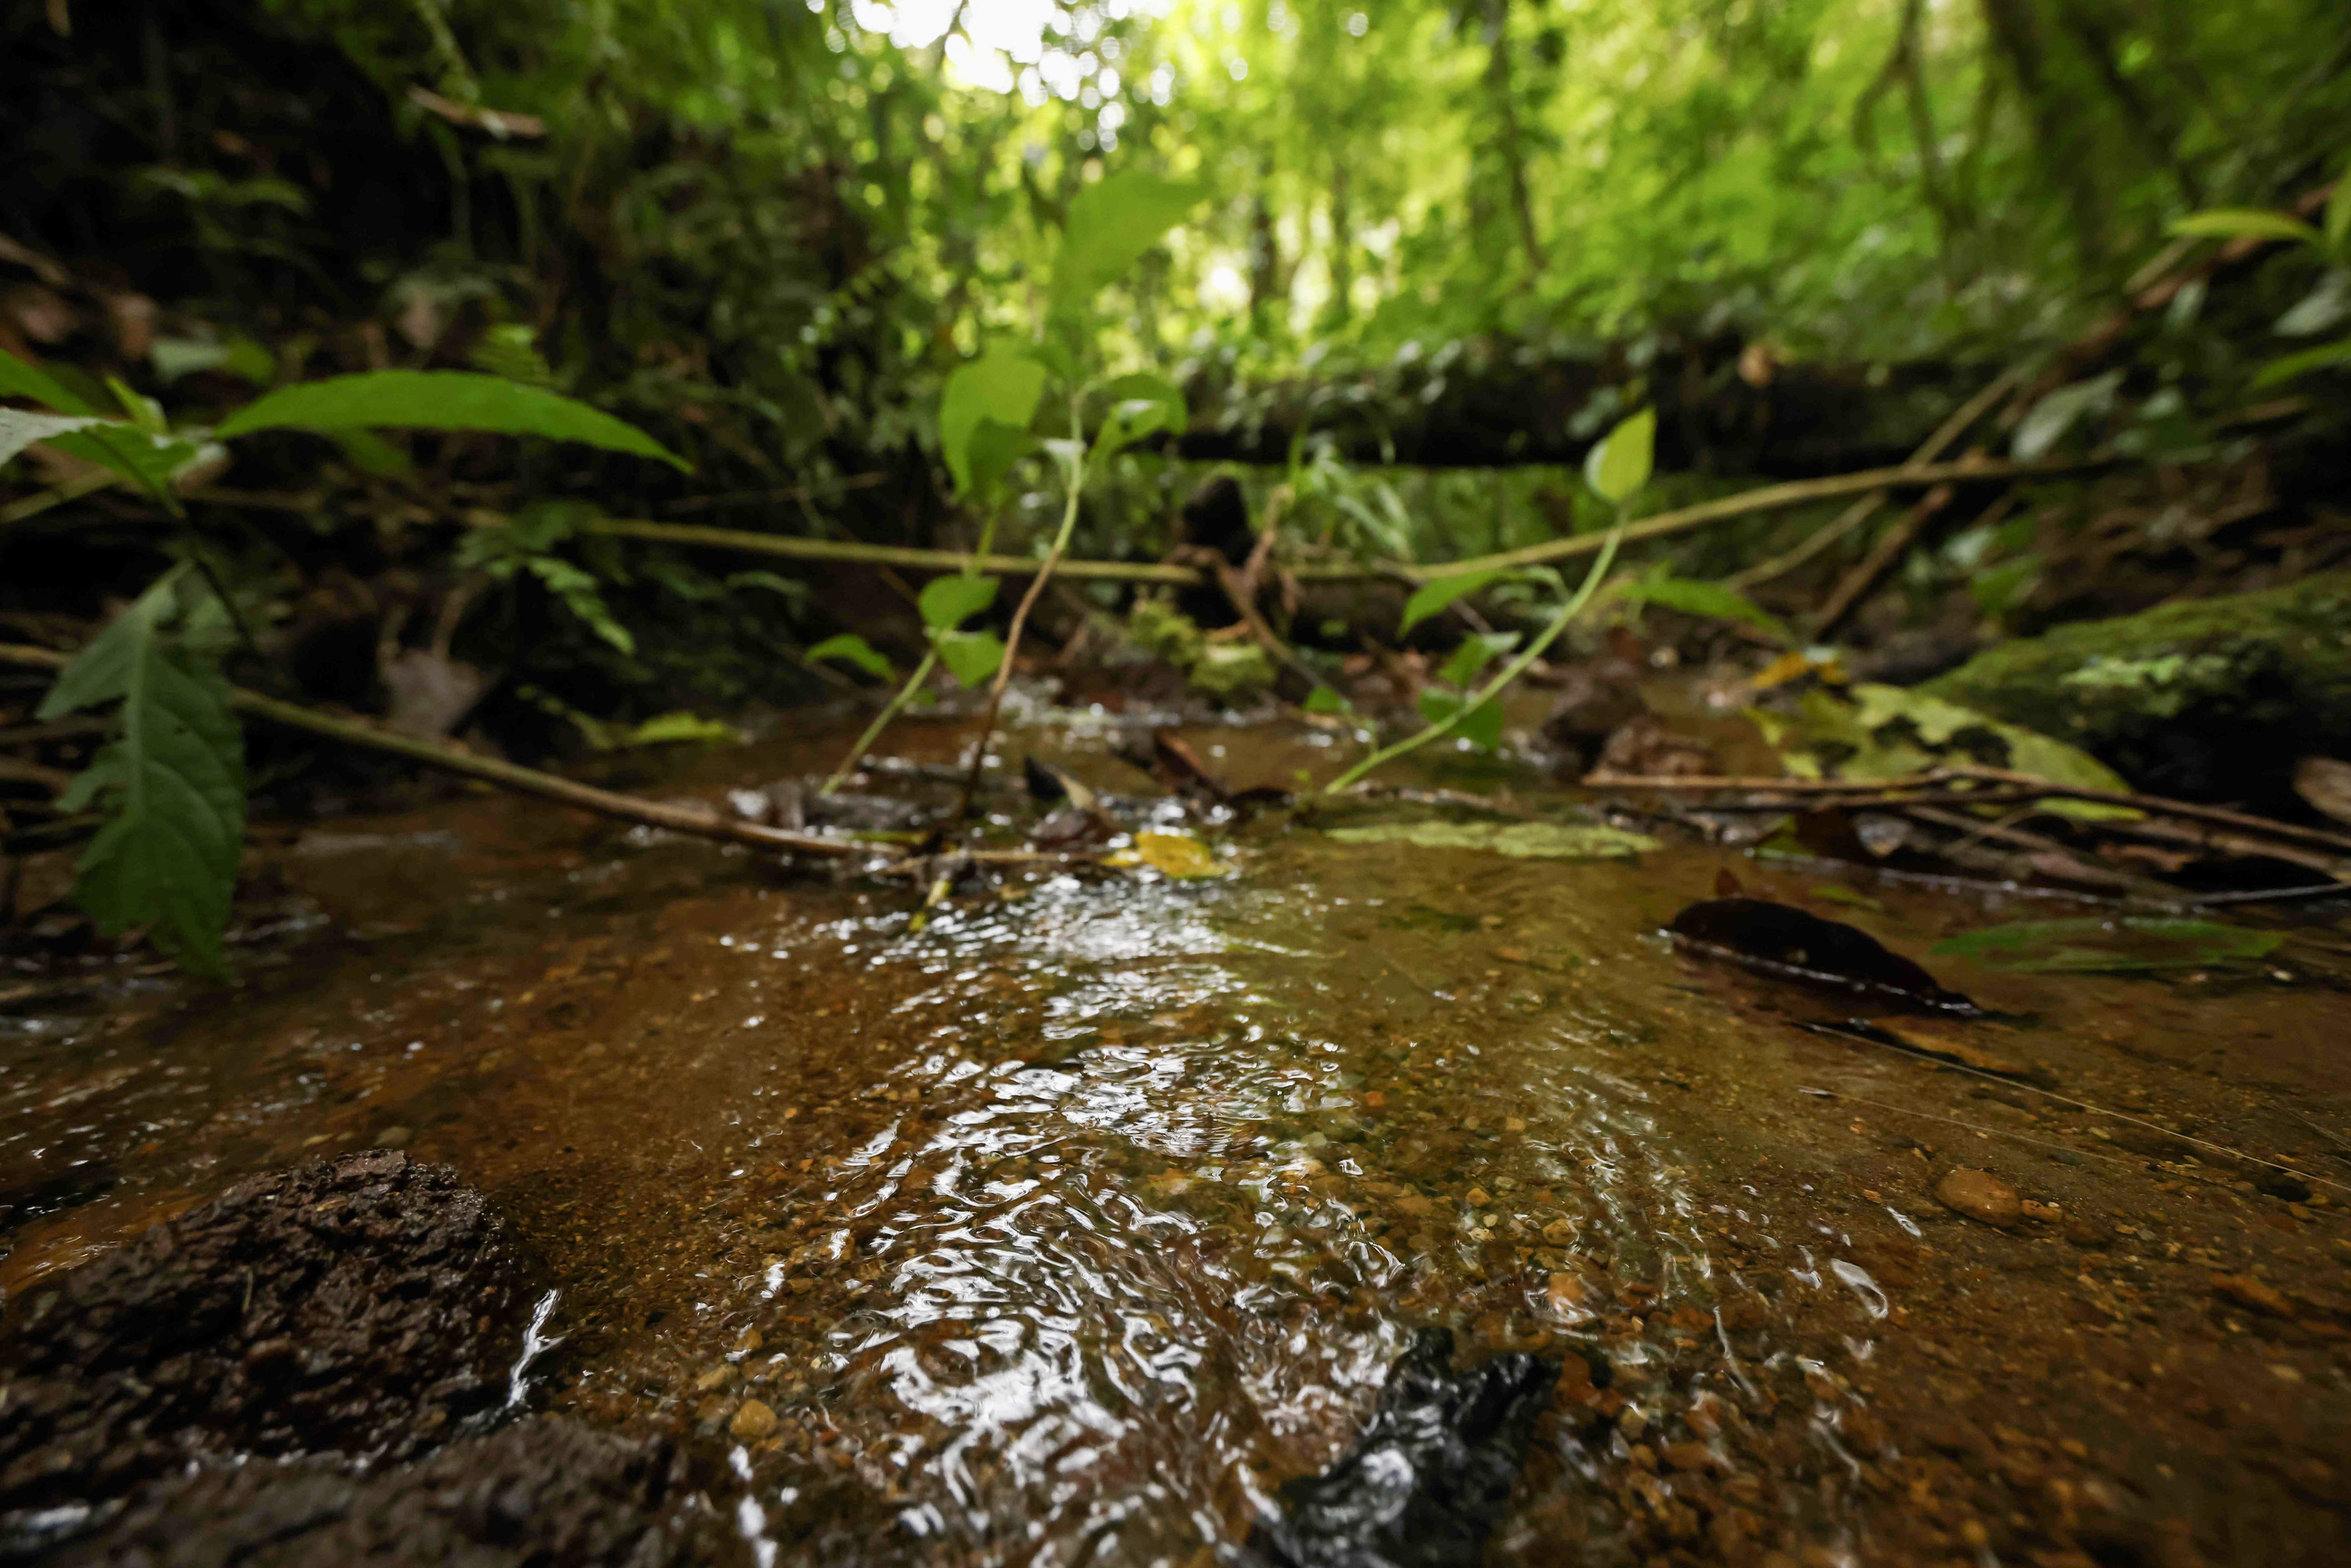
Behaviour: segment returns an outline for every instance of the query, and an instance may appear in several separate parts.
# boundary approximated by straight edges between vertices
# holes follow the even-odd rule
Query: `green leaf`
[[[1504,632],[1472,635],[1458,645],[1439,673],[1438,679],[1457,686],[1468,687],[1491,661],[1512,651],[1521,640],[1518,632]]]
[[[1024,432],[1032,421],[1045,384],[1047,371],[1034,357],[998,344],[978,358],[957,368],[949,377],[942,393],[939,420],[942,452],[960,497],[975,491],[974,435],[985,421]]]
[[[89,414],[96,412],[89,402],[70,391],[41,369],[0,350],[0,396],[17,396],[30,398],[66,413]]]
[[[1028,431],[984,418],[969,436],[967,451],[970,495],[986,503],[1001,499],[1006,479],[1018,461],[1037,448],[1034,437]]]
[[[925,625],[938,631],[954,630],[972,615],[994,604],[999,588],[997,578],[956,575],[935,578],[921,591],[917,604]]]
[[[221,940],[235,889],[244,815],[241,736],[218,670],[167,645],[161,628],[175,600],[169,578],[147,593],[61,674],[42,710],[62,712],[102,699],[110,690],[121,699],[118,733],[68,792],[78,804],[101,797],[111,814],[80,860],[75,896],[101,931],[110,936],[148,925],[156,944],[200,973],[222,970]]]
[[[644,746],[664,744],[731,742],[738,737],[734,727],[682,709],[646,719],[628,731],[620,744],[626,746]]]
[[[638,428],[601,411],[545,389],[480,372],[392,370],[337,377],[279,389],[238,410],[214,430],[225,440],[262,429],[289,428],[325,433],[360,428],[402,428],[478,431],[566,440],[660,460],[689,473],[692,465]]]
[[[1479,851],[1518,857],[1581,860],[1623,857],[1658,851],[1662,846],[1656,839],[1608,827],[1541,822],[1503,823],[1426,821],[1331,830],[1328,836],[1336,841],[1353,844],[1406,844],[1428,848]]]
[[[806,582],[784,577],[773,571],[755,569],[728,574],[724,580],[726,588],[732,590],[758,588],[776,593],[796,607],[810,598],[810,587]]]
[[[2124,379],[2120,370],[2059,388],[2041,398],[2019,423],[2011,443],[2011,455],[2020,461],[2034,461],[2052,450],[2084,417],[2110,411]]]
[[[1322,715],[1339,715],[1348,712],[1350,706],[1338,691],[1329,686],[1318,686],[1306,696],[1301,706],[1305,713]]]
[[[888,680],[894,674],[890,661],[861,636],[854,633],[841,633],[822,641],[807,650],[805,656],[811,660],[832,659],[849,663],[878,678]]]
[[[1081,191],[1070,204],[1048,295],[1048,315],[1057,315],[1089,303],[1099,290],[1118,277],[1207,196],[1207,188],[1196,183],[1176,181],[1148,172],[1129,170],[1112,174]]]
[[[1586,456],[1585,476],[1588,485],[1604,498],[1620,505],[1646,485],[1653,472],[1656,416],[1654,408],[1645,408],[1616,425]]]
[[[158,626],[178,611],[178,585],[187,568],[174,567],[149,587],[133,604],[100,632],[60,672],[35,714],[37,720],[47,722],[78,710],[120,699],[129,688],[132,665]]]
[[[2022,973],[2149,972],[2158,970],[2246,967],[2266,956],[2283,944],[2284,936],[2201,920],[2135,916],[2095,917],[2011,923],[1985,928],[1945,939],[1932,949],[1936,955],[1970,957]]]
[[[1458,600],[1477,592],[1508,574],[1503,570],[1453,573],[1435,577],[1416,590],[1406,601],[1397,635],[1408,633],[1416,623],[1438,612]]]
[[[1147,373],[1134,373],[1117,378],[1105,388],[1111,402],[1097,434],[1092,455],[1096,460],[1106,458],[1149,435],[1163,431],[1180,434],[1186,427],[1189,414],[1181,392],[1165,379]]]
[[[2265,209],[2213,209],[2190,214],[2171,224],[2168,233],[2180,236],[2230,238],[2249,237],[2296,241],[2315,245],[2321,244],[2321,234],[2308,224],[2282,212]]]
[[[1797,641],[1787,623],[1742,595],[1720,583],[1672,577],[1661,570],[1630,587],[1629,597],[1693,616],[1740,622],[1755,626],[1791,646]]]
[[[2249,384],[2256,390],[2294,379],[2313,371],[2351,364],[2351,337],[2337,341],[2282,357],[2264,365]]]
[[[0,407],[0,465],[10,461],[29,445],[94,427],[121,423],[95,415],[34,413]]]
[[[973,688],[995,674],[1002,662],[1006,645],[990,632],[967,632],[951,630],[935,632],[935,643],[941,661],[961,685]]]
[[[635,649],[632,634],[614,618],[601,597],[597,578],[572,562],[552,555],[530,555],[522,564],[578,618],[619,652],[633,656]]]
[[[1491,751],[1499,746],[1504,723],[1499,696],[1468,709],[1466,697],[1431,687],[1421,692],[1417,706],[1426,723],[1437,726],[1455,719],[1451,733],[1467,739],[1482,749]]]

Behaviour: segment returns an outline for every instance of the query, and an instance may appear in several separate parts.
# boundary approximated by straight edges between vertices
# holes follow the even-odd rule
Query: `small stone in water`
[[[1490,1196],[1480,1187],[1472,1187],[1465,1196],[1465,1200],[1472,1208],[1482,1209],[1489,1206],[1493,1200]]]
[[[744,1401],[737,1410],[729,1424],[729,1434],[742,1442],[754,1442],[772,1435],[778,1425],[778,1416],[769,1406],[757,1398]]]
[[[2012,1227],[2023,1213],[2020,1197],[2015,1187],[1985,1171],[1959,1168],[1947,1174],[1937,1187],[1936,1197],[1944,1206],[1962,1215],[2001,1228]]]

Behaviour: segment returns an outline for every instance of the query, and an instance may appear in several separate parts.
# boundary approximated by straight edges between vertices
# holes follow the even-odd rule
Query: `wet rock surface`
[[[1257,1562],[1276,1568],[1470,1568],[1483,1561],[1484,1548],[1518,1480],[1534,1428],[1560,1379],[1560,1362],[1523,1352],[1501,1354],[1463,1374],[1453,1371],[1454,1336],[1448,1330],[1422,1330],[1393,1368],[1378,1408],[1355,1443],[1328,1470],[1283,1487],[1284,1518],[1252,1531],[1248,1546]]]
[[[0,1375],[6,1378],[6,1419],[0,1422],[0,1514],[111,1499],[200,1455],[288,1455],[333,1449],[396,1460],[418,1455],[455,1436],[458,1423],[504,1402],[529,1309],[530,1281],[499,1218],[448,1169],[378,1149],[255,1178],[72,1271],[17,1305],[0,1334]]]
[[[310,1462],[206,1470],[152,1486],[98,1534],[51,1557],[62,1568],[327,1568],[353,1563],[554,1568],[643,1568],[726,1560],[705,1514],[691,1506],[688,1469],[679,1451],[665,1440],[628,1437],[551,1416],[519,1423],[486,1438],[464,1440],[419,1463],[361,1478]]]

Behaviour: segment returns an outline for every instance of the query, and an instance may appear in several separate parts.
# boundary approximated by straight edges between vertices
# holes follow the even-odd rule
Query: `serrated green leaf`
[[[2320,244],[2322,235],[2312,225],[2283,212],[2265,209],[2211,209],[2178,219],[2168,227],[2171,234],[2181,236],[2227,238],[2252,237]]]
[[[1743,595],[1718,582],[1676,578],[1659,571],[1633,585],[1627,592],[1631,598],[1690,615],[1750,623],[1789,644],[1797,641],[1786,623]]]
[[[889,679],[894,674],[890,661],[861,636],[854,633],[840,633],[822,641],[807,650],[805,656],[811,660],[832,659],[849,663],[881,679]]]
[[[1033,419],[1044,388],[1047,369],[1030,355],[1000,344],[990,348],[984,355],[957,368],[949,377],[942,393],[939,418],[941,450],[959,495],[969,495],[977,488],[973,451],[974,434],[985,422],[1005,426],[1017,433],[1024,433]]]
[[[169,581],[153,588],[62,674],[43,711],[89,705],[99,692],[113,688],[121,699],[117,735],[69,792],[80,802],[101,797],[112,812],[79,861],[75,897],[102,932],[113,936],[138,925],[151,925],[153,940],[193,969],[215,974],[223,968],[220,942],[235,890],[244,815],[241,734],[228,706],[228,688],[216,669],[167,645],[160,627],[172,601]]]
[[[36,717],[45,723],[81,709],[121,699],[130,686],[132,664],[163,622],[176,612],[178,585],[187,568],[173,568],[150,586],[135,601],[87,644],[59,674],[37,708]]]
[[[1653,471],[1656,415],[1654,408],[1645,408],[1618,423],[1586,456],[1585,477],[1591,488],[1611,502],[1621,504],[1647,484]]]
[[[1005,654],[1005,644],[990,632],[967,632],[952,630],[935,632],[935,643],[941,662],[959,684],[967,687],[975,687],[996,674]]]
[[[393,370],[336,377],[279,389],[238,410],[214,430],[218,438],[228,439],[263,429],[289,428],[322,433],[367,428],[401,428],[477,431],[570,441],[660,460],[689,473],[692,465],[637,427],[594,408],[546,389],[481,372]]]
[[[87,401],[76,394],[39,367],[0,350],[0,396],[20,396],[36,400],[60,413],[89,415],[97,412]]]
[[[1436,614],[1460,599],[1480,591],[1508,574],[1502,570],[1453,573],[1435,577],[1415,591],[1405,606],[1397,635],[1408,633],[1417,623]]]
[[[1050,316],[1087,305],[1101,289],[1122,275],[1207,195],[1206,187],[1136,169],[1111,174],[1081,191],[1070,204],[1048,294]]]
[[[956,575],[937,577],[925,585],[918,598],[919,612],[925,624],[938,632],[958,628],[967,619],[993,604],[999,590],[997,578]]]

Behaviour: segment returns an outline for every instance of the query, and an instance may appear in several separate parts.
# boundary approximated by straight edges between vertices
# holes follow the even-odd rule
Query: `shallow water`
[[[50,1273],[246,1174],[317,1151],[396,1141],[487,1189],[562,1285],[538,1403],[692,1436],[716,1461],[712,1497],[757,1563],[1189,1563],[1231,1558],[1283,1480],[1320,1469],[1347,1442],[1414,1328],[1455,1326],[1471,1355],[1510,1347],[1562,1356],[1568,1370],[1494,1549],[1502,1562],[2023,1560],[2091,1551],[2093,1561],[2289,1561],[2346,1539],[2345,1260],[2343,997],[2294,967],[2234,982],[2022,977],[1938,962],[1938,976],[2007,1014],[1970,1038],[2136,1124],[2083,1113],[2026,1088],[1791,1026],[1862,1009],[1691,963],[1656,933],[1730,863],[1755,891],[1859,922],[1912,955],[1946,932],[2052,910],[2038,899],[1868,885],[1878,912],[1824,901],[1829,874],[1682,846],[1635,862],[1575,863],[1336,842],[1303,828],[1239,830],[1215,881],[1039,873],[963,897],[915,932],[913,889],[786,882],[744,855],[479,798],[303,835],[277,860],[293,916],[233,997],[151,977],[1,1020],[0,1175],[13,1189],[67,1184],[15,1229],[0,1279],[13,1301]],[[1955,1164],[1999,1172],[2053,1215],[2003,1234],[1940,1207],[1934,1185]],[[1196,734],[1236,784],[1280,779],[1328,755],[1311,731]],[[809,772],[834,744],[821,736],[704,763],[697,788]],[[2185,1134],[2300,1166],[2312,1196],[2290,1205]],[[1105,788],[1146,788],[1087,739],[1037,737]],[[2283,1316],[2238,1309],[2210,1278],[2255,1270],[2286,1292]],[[951,758],[956,734],[912,731],[917,755]]]

